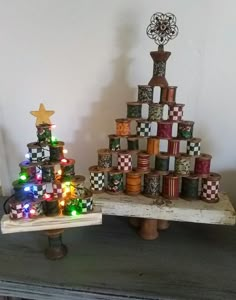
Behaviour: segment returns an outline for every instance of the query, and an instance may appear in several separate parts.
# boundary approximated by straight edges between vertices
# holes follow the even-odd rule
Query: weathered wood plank
[[[82,214],[78,216],[64,216],[46,217],[42,217],[35,219],[27,219],[11,220],[8,215],[4,215],[1,220],[1,230],[3,234],[22,232],[37,231],[41,231],[62,228],[82,227],[85,226],[98,225],[102,224],[102,215],[101,210],[98,206],[93,208],[92,212],[86,214]]]
[[[176,200],[168,201],[163,198],[154,199],[148,198],[142,195],[133,196],[129,196],[125,194],[113,195],[105,193],[95,194],[93,198],[96,204],[102,206],[102,213],[106,215],[111,215],[157,219],[188,222],[223,225],[234,225],[236,221],[236,214],[227,194],[223,193],[220,194],[220,201],[216,203],[207,203],[201,200],[189,201],[180,198]]]

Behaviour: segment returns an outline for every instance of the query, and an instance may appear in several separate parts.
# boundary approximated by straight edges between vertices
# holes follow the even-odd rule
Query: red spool
[[[171,174],[169,174],[164,176],[163,177],[163,183],[162,194],[164,198],[171,199],[175,199],[179,198],[179,177],[175,175]]]
[[[209,175],[210,171],[210,165],[212,156],[208,154],[201,154],[200,156],[195,159],[195,167],[194,171],[198,176],[205,177]]]
[[[158,127],[157,134],[158,138],[167,139],[171,139],[172,137],[172,127],[173,123],[172,122],[164,121],[160,121],[162,122],[158,122]]]
[[[180,140],[176,139],[172,139],[168,140],[168,155],[175,156],[179,155],[180,147]]]
[[[137,167],[136,171],[141,172],[150,172],[150,155],[147,153],[143,151],[142,151],[138,153],[137,158]]]

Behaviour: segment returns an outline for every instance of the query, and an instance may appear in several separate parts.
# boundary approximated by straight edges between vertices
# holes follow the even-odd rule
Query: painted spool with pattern
[[[138,85],[138,101],[144,103],[152,103],[153,101],[153,87],[148,85]]]
[[[191,161],[191,157],[186,154],[182,154],[184,153],[181,154],[175,158],[175,172],[177,175],[184,176],[188,176],[190,173]]]
[[[60,162],[64,157],[63,148],[64,150],[64,142],[60,141],[54,143],[49,145],[50,159],[50,161],[55,162]]]
[[[32,186],[33,196],[35,199],[42,198],[46,193],[46,183],[40,182],[34,182]]]
[[[176,104],[169,105],[168,110],[168,119],[169,121],[178,122],[182,120],[183,114],[183,107],[186,105],[182,104],[180,104],[174,103]]]
[[[181,196],[182,198],[188,200],[194,200],[199,199],[199,177],[193,174],[191,174],[187,177],[182,177]]]
[[[202,178],[202,182],[201,199],[209,203],[214,203],[219,201],[219,197],[218,195],[219,191],[219,187],[220,183],[221,175],[216,173],[210,173],[208,177],[204,178]]]
[[[9,203],[10,213],[10,218],[14,220],[23,218],[23,203],[18,201],[13,201]]]
[[[99,149],[98,152],[98,168],[102,171],[108,171],[112,169],[112,152],[108,149]]]
[[[118,167],[117,165],[118,170],[124,172],[128,172],[132,171],[132,157],[130,152],[128,151],[119,151],[118,154]]]
[[[155,198],[159,196],[160,190],[160,175],[154,172],[149,173],[145,174],[144,175],[144,181],[143,194],[148,197]]]
[[[19,180],[16,180],[12,182],[12,184],[14,191],[14,196],[15,200],[24,201],[27,197],[28,199],[33,198],[32,185],[32,183],[26,182],[27,183],[19,182]]]
[[[75,174],[74,168],[75,162],[75,160],[73,159],[65,159],[65,158],[60,161],[60,165],[62,173],[61,172],[61,177],[63,181],[70,181],[73,177]]]
[[[169,139],[168,142],[168,155],[173,156],[177,156],[179,155],[180,147],[180,140],[173,138],[175,139]]]
[[[28,218],[33,219],[43,215],[44,213],[44,208],[42,200],[37,200],[39,201],[30,202],[27,214],[26,213],[24,209],[24,216]]]
[[[163,175],[165,175],[169,173],[169,155],[167,153],[161,152],[156,156],[155,163],[155,170],[159,173]]]
[[[177,199],[179,196],[179,177],[176,175],[172,173],[169,174],[164,176],[163,177],[163,181],[162,194],[164,198],[171,199]]]
[[[141,193],[141,174],[137,172],[132,171],[132,172],[127,173],[126,178],[126,188],[125,193],[129,195],[137,195]]]
[[[174,104],[176,100],[176,94],[177,86],[167,86],[169,87],[165,87],[161,88],[160,103],[170,104]]]
[[[157,133],[158,138],[163,139],[171,139],[172,137],[172,129],[173,123],[168,121],[160,121],[162,122],[158,122]]]
[[[120,136],[117,136],[113,134],[108,136],[109,138],[109,149],[112,151],[119,151],[121,147],[120,146]]]
[[[35,143],[31,143],[27,144],[28,149],[29,157],[30,162],[34,163],[38,163],[43,161],[44,159],[44,154],[45,156],[44,149],[39,144]]]
[[[138,102],[127,102],[127,118],[130,119],[141,119],[142,115],[142,103]]]
[[[137,126],[136,128],[137,136],[144,137],[149,137],[151,132],[151,123],[149,121],[143,120],[141,121],[137,121]]]
[[[137,157],[137,166],[136,171],[139,172],[143,173],[150,172],[150,156],[147,152],[143,151],[139,151],[141,152],[138,152]]]
[[[132,136],[127,137],[127,147],[130,152],[137,152],[139,149],[139,138],[136,136],[132,135]]]
[[[108,178],[107,189],[107,193],[112,194],[118,194],[122,193],[124,189],[123,182],[123,172],[118,170],[119,169],[114,168],[114,169],[108,172]]]
[[[79,204],[82,214],[87,213],[93,210],[93,199],[92,194],[91,192],[87,190],[83,198],[81,199],[77,199],[79,200]]]
[[[50,163],[45,163],[41,165],[42,173],[42,181],[45,182],[51,182],[55,180],[55,165]]]
[[[30,161],[26,160],[28,161],[22,161],[19,165],[21,171],[20,172],[26,175],[27,179],[27,181],[30,181],[35,179],[36,175],[36,166],[31,164]]]
[[[46,144],[50,144],[51,142],[51,126],[53,125],[49,124],[41,124],[36,126],[37,130],[37,133],[38,141],[41,145],[41,143]]]
[[[200,149],[201,139],[199,138],[192,138],[192,139],[187,141],[187,154],[191,156],[200,156],[201,152],[200,154]]]
[[[168,83],[165,77],[166,66],[166,62],[168,59],[171,53],[167,51],[164,51],[163,45],[161,45],[160,47],[159,45],[158,51],[151,51],[150,54],[153,60],[153,76],[149,82],[148,84],[152,86],[157,86],[164,87],[168,86]]]
[[[45,201],[43,202],[44,212],[46,216],[55,216],[59,215],[60,210],[59,207],[59,203],[57,198],[54,198],[53,194],[49,194],[47,193],[44,197]]]
[[[195,162],[195,164],[194,173],[199,176],[204,177],[208,176],[210,172],[210,167],[212,156],[208,154],[202,154],[198,157],[196,157]]]
[[[116,121],[116,135],[119,136],[125,136],[123,137],[129,136],[131,131],[130,126],[131,120],[122,118],[114,120]]]
[[[194,122],[192,121],[181,121],[178,123],[177,136],[178,138],[183,139],[192,139],[193,135],[193,130]]]
[[[92,166],[89,168],[90,176],[90,187],[92,191],[92,192],[97,193],[103,192],[104,191],[105,183],[105,176],[104,172],[99,169],[98,166]]]
[[[149,105],[149,109],[148,120],[153,122],[157,122],[162,120],[163,116],[163,111],[164,105],[159,103],[150,103]]]
[[[72,178],[70,186],[70,192],[72,197],[77,198],[83,197],[85,192],[84,184],[85,180],[85,177],[81,175],[76,175]]]
[[[151,155],[156,155],[160,153],[160,139],[155,137],[149,137],[147,140],[147,153]]]
[[[63,183],[61,181],[57,180],[56,180],[52,183],[53,191],[54,198],[61,198],[63,194]]]

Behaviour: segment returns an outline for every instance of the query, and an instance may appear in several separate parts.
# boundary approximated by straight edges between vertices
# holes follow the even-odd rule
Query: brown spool
[[[151,155],[156,155],[160,153],[159,144],[160,146],[160,139],[153,137],[154,138],[150,137],[152,138],[148,138],[147,145],[147,153]]]
[[[161,103],[171,103],[171,104],[175,103],[176,96],[176,92],[177,86],[167,86],[169,87],[165,87],[161,88],[160,104]]]
[[[126,178],[126,194],[131,195],[137,195],[141,193],[141,174],[137,172],[131,171],[133,172],[127,173]]]
[[[137,155],[137,166],[136,171],[138,172],[145,173],[149,173],[150,171],[150,156],[147,152],[143,151],[140,151]]]
[[[116,135],[119,136],[129,136],[130,134],[131,129],[130,128],[130,124],[131,120],[122,118],[120,119],[116,119]]]

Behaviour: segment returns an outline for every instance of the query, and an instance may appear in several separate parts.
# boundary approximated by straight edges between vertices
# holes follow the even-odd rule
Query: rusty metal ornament
[[[154,14],[153,14],[150,20],[150,24],[147,28],[146,32],[149,38],[153,39],[157,45],[162,46],[163,46],[173,39],[178,35],[178,28],[176,24],[176,18],[174,14],[168,13],[165,14],[158,12]]]

